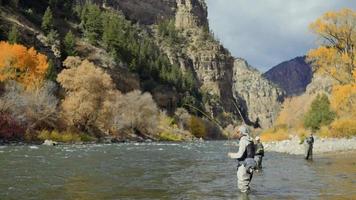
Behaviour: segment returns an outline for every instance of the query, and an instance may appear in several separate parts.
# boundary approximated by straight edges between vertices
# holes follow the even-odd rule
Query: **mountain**
[[[312,69],[310,65],[305,61],[306,57],[297,57],[288,61],[283,62],[271,68],[270,70],[263,74],[263,76],[280,87],[286,91],[286,96],[294,96],[299,95],[306,91],[306,87],[311,82],[313,75]]]
[[[5,39],[12,26],[16,25],[21,33],[22,43],[28,46],[33,46],[52,60],[53,64],[58,72],[63,69],[62,62],[65,58],[62,48],[64,35],[70,30],[76,35],[76,44],[75,49],[79,57],[90,60],[108,72],[119,90],[125,93],[137,89],[151,93],[159,107],[172,113],[179,107],[183,107],[198,115],[201,109],[218,121],[221,126],[225,127],[229,124],[235,124],[243,118],[247,123],[254,125],[256,121],[264,128],[272,126],[275,115],[279,110],[284,95],[278,87],[263,77],[261,73],[247,64],[247,62],[234,58],[214,37],[209,28],[207,6],[204,0],[89,0],[56,0],[48,2],[43,0],[35,1],[20,1],[16,6],[4,0],[0,4],[5,5],[1,8],[0,29],[0,39]],[[110,26],[122,24],[122,31],[116,33],[114,29],[110,33],[120,34],[124,32],[123,41],[114,37],[117,46],[114,52],[104,44],[100,35],[103,31],[91,35],[97,36],[90,42],[85,36],[96,28],[88,29],[89,23],[85,24],[88,19],[95,21],[95,12],[110,12],[123,17],[119,17],[119,22]],[[49,39],[41,28],[41,19],[47,6],[51,6],[55,17],[54,23],[58,33],[58,42],[48,43]],[[86,2],[90,2],[100,8],[98,11],[94,8],[83,9]],[[94,15],[83,19],[85,13],[93,11]]]

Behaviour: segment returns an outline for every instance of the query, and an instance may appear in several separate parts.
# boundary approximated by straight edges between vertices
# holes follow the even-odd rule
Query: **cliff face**
[[[254,122],[256,122],[263,128],[270,127],[273,123],[278,114],[284,94],[282,90],[278,88],[269,81],[267,79],[263,78],[261,73],[257,70],[250,66],[245,60],[241,59],[236,59],[234,63],[233,74],[233,86],[234,96],[242,98],[244,106],[246,106],[248,118]]]
[[[207,10],[205,2],[202,0],[91,0],[91,1],[105,8],[113,8],[122,11],[125,16],[130,20],[145,25],[151,25],[155,24],[160,21],[165,19],[172,18],[177,15],[188,16],[187,13],[192,14],[187,18],[181,18],[184,20],[177,23],[187,24],[192,23],[199,22],[198,26],[199,25],[208,25],[207,14]],[[88,0],[76,0],[77,3],[83,4]],[[182,5],[186,6],[187,9],[177,9],[178,7],[182,8]]]
[[[264,128],[272,126],[275,116],[277,116],[283,96],[283,92],[264,78],[261,73],[251,67],[244,61],[240,59],[235,60],[225,48],[218,42],[214,38],[210,32],[208,27],[206,6],[203,1],[191,0],[177,0],[177,4],[175,18],[175,24],[176,28],[184,38],[186,42],[176,47],[170,46],[159,40],[159,44],[169,57],[171,61],[179,64],[183,70],[187,70],[192,69],[199,84],[201,92],[208,97],[205,103],[205,108],[213,116],[219,119],[222,124],[226,125],[240,118],[234,102],[241,111],[245,120],[251,124],[257,120],[259,125]]]
[[[264,74],[264,77],[271,81],[286,91],[286,96],[292,96],[301,94],[305,91],[308,84],[311,83],[312,77],[313,75],[311,66],[305,61],[305,57],[297,57],[293,59],[285,62],[283,62],[272,68]]]

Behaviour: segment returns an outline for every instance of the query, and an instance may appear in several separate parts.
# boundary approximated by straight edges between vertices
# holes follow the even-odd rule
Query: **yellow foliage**
[[[336,111],[339,116],[342,117],[350,116],[356,117],[356,84],[349,84],[345,85],[338,85],[333,87],[331,102],[331,104],[332,108]]]
[[[41,130],[43,131],[38,132],[37,138],[40,140],[52,140],[58,142],[70,143],[77,142],[82,142],[80,141],[86,142],[95,140],[95,139],[85,134],[81,134],[73,132],[68,131],[60,132],[56,130],[51,131],[45,130]]]
[[[324,137],[338,138],[345,137],[351,137],[356,136],[356,118],[343,118],[335,120],[329,127],[322,127],[320,131],[318,133],[319,136]]]
[[[204,138],[206,135],[206,128],[204,123],[202,119],[198,118],[199,117],[192,116],[190,120],[190,128],[191,132],[195,137],[200,138]]]
[[[159,139],[165,141],[183,141],[184,139],[181,135],[175,134],[171,132],[165,131],[161,132],[159,135]]]
[[[326,74],[334,78],[342,84],[346,84],[354,81],[352,77],[352,73],[355,69],[356,57],[356,53],[355,49],[356,43],[356,25],[355,27],[356,19],[356,12],[350,9],[343,9],[337,12],[327,12],[320,18],[310,25],[310,29],[324,40],[324,44],[318,48],[310,51],[307,56],[309,61],[311,61],[316,72]]]
[[[260,135],[261,141],[265,142],[276,141],[281,141],[286,140],[289,138],[288,131],[287,127],[284,125],[280,125],[266,130],[261,133]]]
[[[30,87],[38,86],[42,81],[45,77],[48,67],[47,57],[44,55],[37,52],[33,47],[29,49],[22,45],[14,44],[13,45],[3,41],[0,41],[0,81],[13,80],[17,81],[25,86],[26,88]]]

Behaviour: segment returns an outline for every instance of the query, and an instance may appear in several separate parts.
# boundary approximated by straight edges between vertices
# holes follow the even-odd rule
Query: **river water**
[[[230,141],[213,141],[215,142],[192,143],[140,143],[99,145],[67,145],[51,147],[45,146],[0,146],[0,200],[45,199],[55,200],[70,199],[81,200],[122,199],[252,199],[356,199],[356,153],[339,153],[319,156],[315,156],[314,161],[305,161],[302,157],[276,153],[267,153],[264,162],[264,170],[259,173],[255,173],[252,182],[252,192],[247,196],[240,194],[237,190],[235,161],[226,157],[227,152],[236,151],[236,147],[231,145]]]

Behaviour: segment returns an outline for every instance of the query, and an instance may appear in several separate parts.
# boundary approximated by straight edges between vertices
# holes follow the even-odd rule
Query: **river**
[[[0,200],[41,199],[59,200],[74,199],[78,200],[123,199],[253,199],[356,199],[356,153],[340,153],[315,156],[314,161],[306,161],[300,156],[295,156],[277,153],[266,153],[263,171],[254,175],[252,182],[252,193],[247,197],[240,194],[237,190],[235,162],[226,156],[227,152],[237,151],[230,141],[212,141],[214,142],[191,143],[142,143],[81,145],[43,146],[16,145],[12,146],[0,146]]]

